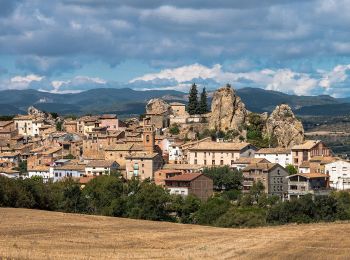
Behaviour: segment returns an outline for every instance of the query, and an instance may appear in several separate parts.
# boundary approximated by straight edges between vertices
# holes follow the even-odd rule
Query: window
[[[220,160],[220,165],[223,165],[224,164],[223,160]]]
[[[197,153],[196,151],[194,156],[197,157]]]
[[[194,162],[194,164],[197,164],[197,159],[195,159]]]
[[[207,165],[207,161],[205,159],[204,161],[204,165]]]
[[[212,160],[212,165],[215,165],[215,160]]]
[[[148,143],[150,140],[150,136],[148,135],[146,135],[146,142]]]

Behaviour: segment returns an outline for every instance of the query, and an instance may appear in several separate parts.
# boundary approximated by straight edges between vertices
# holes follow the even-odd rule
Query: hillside
[[[122,115],[139,114],[144,113],[145,103],[152,98],[162,98],[169,101],[176,101],[187,102],[187,97],[186,93],[172,90],[159,90],[139,91],[126,88],[119,89],[107,88],[94,89],[79,93],[71,94],[57,94],[42,92],[35,90],[8,90],[0,91],[0,115],[7,115],[12,114],[25,113],[27,108],[32,105],[41,110],[49,112],[56,112],[60,114],[80,114],[116,113]],[[257,112],[270,112],[274,109],[276,105],[283,103],[289,104],[294,109],[300,109],[300,114],[317,115],[328,111],[328,106],[333,106],[332,113],[342,115],[347,112],[349,107],[344,107],[339,103],[346,103],[348,99],[336,99],[329,96],[302,96],[290,95],[275,91],[271,91],[258,88],[243,88],[237,90],[237,93],[250,111]]]
[[[327,223],[304,225],[296,225],[249,229],[226,229],[200,226],[115,218],[20,209],[0,208],[0,217],[1,221],[0,232],[1,245],[0,250],[0,258],[17,259],[146,259],[154,258],[171,259],[265,259],[348,259],[350,244],[348,235],[350,231],[350,223]]]

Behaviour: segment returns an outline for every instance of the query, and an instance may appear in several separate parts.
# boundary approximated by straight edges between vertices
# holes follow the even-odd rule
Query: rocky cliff
[[[278,146],[287,148],[292,146],[296,144],[301,144],[304,140],[304,131],[302,123],[297,119],[289,106],[285,104],[280,104],[282,105],[278,105],[266,121],[266,133],[269,137],[274,136],[277,140]]]
[[[213,95],[211,107],[211,116],[209,122],[209,128],[222,131],[235,130],[242,133],[242,127],[246,122],[248,113],[243,102],[241,101],[240,97],[236,95],[235,90],[228,85],[217,90]]]
[[[162,99],[158,98],[154,98],[156,99],[152,99],[147,103],[146,108],[146,112],[147,114],[151,114],[160,115],[166,113],[170,114],[170,105]]]

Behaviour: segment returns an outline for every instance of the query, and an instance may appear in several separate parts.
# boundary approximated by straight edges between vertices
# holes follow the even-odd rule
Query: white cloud
[[[30,75],[22,76],[15,76],[11,78],[10,79],[7,83],[6,81],[1,85],[8,86],[5,88],[12,89],[27,89],[30,85],[31,83],[35,82],[39,82],[43,80],[44,78],[44,77],[33,74],[28,74]]]
[[[332,71],[328,72],[323,72],[323,76],[319,84],[322,87],[326,89],[328,89],[335,85],[336,83],[340,83],[345,81],[348,77],[346,72],[350,70],[350,65],[337,65]]]

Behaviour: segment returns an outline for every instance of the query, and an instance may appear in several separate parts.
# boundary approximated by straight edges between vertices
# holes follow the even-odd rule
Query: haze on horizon
[[[211,89],[230,82],[235,87],[257,87],[300,95],[311,95],[326,94],[338,97],[350,96],[350,36],[348,26],[350,22],[350,0],[282,0],[208,1],[180,0],[176,1],[106,0],[0,0],[0,89],[35,89],[57,93],[77,92],[93,88],[110,87],[129,87],[135,89],[173,89],[186,91],[193,82]]]

